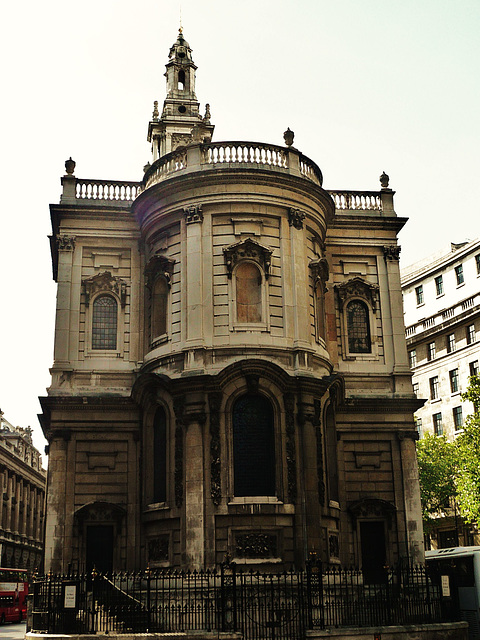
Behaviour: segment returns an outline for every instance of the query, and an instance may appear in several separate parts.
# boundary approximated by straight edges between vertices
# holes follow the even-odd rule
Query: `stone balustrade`
[[[100,180],[76,179],[76,186],[75,195],[76,199],[98,200],[109,201],[133,201],[139,193],[141,187],[139,182],[131,182]]]
[[[416,323],[406,327],[406,337],[409,338],[413,336],[418,335],[425,331],[429,330],[433,327],[437,327],[441,325],[445,322],[462,314],[467,310],[480,304],[480,292],[455,304],[427,318],[423,319]]]
[[[336,210],[383,211],[383,206],[381,192],[377,191],[347,191],[333,190],[329,192],[335,203]]]
[[[314,162],[295,149],[260,143],[238,141],[240,142],[223,142],[193,145],[182,147],[162,157],[146,170],[143,182],[78,179],[72,175],[63,177],[64,192],[62,198],[62,202],[82,201],[117,202],[131,203],[143,191],[181,172],[238,167],[258,169],[266,169],[294,175],[321,186],[323,181],[321,170]],[[385,198],[382,191],[363,191],[329,190],[337,211],[357,211],[361,212],[376,211],[384,212],[389,206],[385,207]]]

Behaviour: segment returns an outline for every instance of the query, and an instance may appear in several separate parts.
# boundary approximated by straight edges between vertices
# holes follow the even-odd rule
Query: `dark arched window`
[[[166,502],[166,487],[167,465],[166,448],[167,444],[166,423],[166,415],[165,411],[162,407],[158,407],[155,413],[153,428],[153,503]]]
[[[115,350],[117,346],[117,302],[111,295],[101,295],[96,298],[93,304],[92,333],[92,349],[107,350]]]
[[[233,406],[233,439],[234,461],[234,496],[275,496],[275,455],[273,411],[270,401],[263,396],[255,394],[246,394],[238,399]]]
[[[167,333],[167,312],[168,286],[164,277],[158,277],[154,284],[152,296],[151,336],[152,340]]]
[[[262,279],[260,271],[256,265],[250,262],[242,262],[235,271],[236,283],[236,296],[237,322],[242,323],[257,323],[262,321],[262,293],[261,289],[262,283]]]
[[[185,88],[185,72],[184,70],[180,70],[178,74],[178,89],[180,90],[184,90]]]
[[[359,300],[354,300],[349,303],[346,310],[347,318],[347,322],[348,344],[350,353],[371,353],[371,342],[369,322],[369,313],[367,305],[363,302]]]

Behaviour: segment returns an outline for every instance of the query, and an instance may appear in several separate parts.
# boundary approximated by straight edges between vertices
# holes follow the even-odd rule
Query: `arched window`
[[[153,503],[166,502],[166,492],[167,462],[166,449],[167,445],[166,428],[166,414],[163,407],[158,407],[155,413],[153,427]]]
[[[246,394],[238,399],[233,406],[233,442],[234,464],[234,493],[235,497],[248,496],[275,496],[275,453],[273,411],[270,401],[263,396],[255,394]]]
[[[347,318],[347,323],[348,345],[350,353],[371,353],[371,340],[369,320],[369,311],[367,305],[362,301],[358,300],[354,300],[348,303],[346,312]]]
[[[151,338],[152,340],[167,333],[167,311],[168,289],[168,285],[164,277],[160,276],[155,281],[152,294],[151,321]]]
[[[237,268],[235,272],[236,292],[236,302],[237,322],[242,323],[257,323],[262,321],[262,277],[259,268],[254,264],[250,262],[243,262]]]
[[[92,333],[92,349],[103,350],[115,350],[117,346],[117,302],[111,295],[100,295],[95,300],[93,304]]]
[[[185,88],[185,72],[184,70],[180,70],[178,74],[178,90],[184,90]]]

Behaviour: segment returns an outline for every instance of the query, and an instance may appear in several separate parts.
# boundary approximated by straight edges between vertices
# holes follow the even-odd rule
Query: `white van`
[[[459,610],[461,619],[469,622],[469,640],[480,640],[480,546],[472,546],[468,547],[457,547],[427,551],[425,555],[427,565],[431,573],[436,575],[442,590],[443,597],[455,603]]]

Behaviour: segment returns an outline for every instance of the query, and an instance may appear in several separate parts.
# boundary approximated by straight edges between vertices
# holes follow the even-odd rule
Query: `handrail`
[[[381,195],[381,191],[357,191],[335,190],[330,190],[328,191],[335,203],[336,210],[369,210],[382,211],[383,207]]]
[[[121,201],[132,202],[140,192],[142,183],[130,181],[98,180],[84,179],[77,179],[76,184],[75,195],[76,199],[83,199],[105,201]]]

